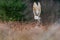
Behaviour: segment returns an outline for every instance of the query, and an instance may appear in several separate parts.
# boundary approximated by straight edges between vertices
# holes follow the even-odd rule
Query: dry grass
[[[13,22],[10,22],[6,23],[0,23],[0,40],[60,40],[59,36],[60,38],[60,25],[57,23],[53,24],[49,26],[48,27],[48,28],[44,26],[40,25],[39,27],[35,27],[36,25],[36,23],[34,22],[30,23],[32,22],[27,23]],[[46,30],[46,28],[47,28],[47,29]]]

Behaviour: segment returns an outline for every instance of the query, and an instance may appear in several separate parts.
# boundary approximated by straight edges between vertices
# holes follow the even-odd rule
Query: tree
[[[26,7],[25,2],[24,4],[22,0],[0,0],[0,15],[2,16],[0,16],[2,20],[7,21],[21,21],[23,19],[24,21],[24,16],[26,15],[23,14],[23,10],[24,11]],[[2,12],[1,13],[1,11],[2,11]]]

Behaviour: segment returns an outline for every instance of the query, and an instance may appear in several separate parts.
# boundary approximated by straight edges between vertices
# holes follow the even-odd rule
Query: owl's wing
[[[37,8],[37,6],[36,2],[34,2],[33,7]]]
[[[39,1],[38,3],[38,8],[41,15],[41,5]]]

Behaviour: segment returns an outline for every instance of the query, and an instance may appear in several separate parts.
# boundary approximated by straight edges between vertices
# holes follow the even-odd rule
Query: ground
[[[60,40],[59,36],[60,38],[60,27],[59,23],[55,22],[57,23],[52,24],[47,27],[47,26],[40,25],[39,27],[35,25],[37,24],[34,22],[30,23],[32,22],[27,23],[13,22],[10,22],[6,23],[0,23],[0,40]]]

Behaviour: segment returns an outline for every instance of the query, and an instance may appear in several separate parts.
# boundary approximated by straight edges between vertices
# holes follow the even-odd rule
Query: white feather
[[[35,19],[37,20],[41,18],[38,16],[34,16],[34,20]]]

